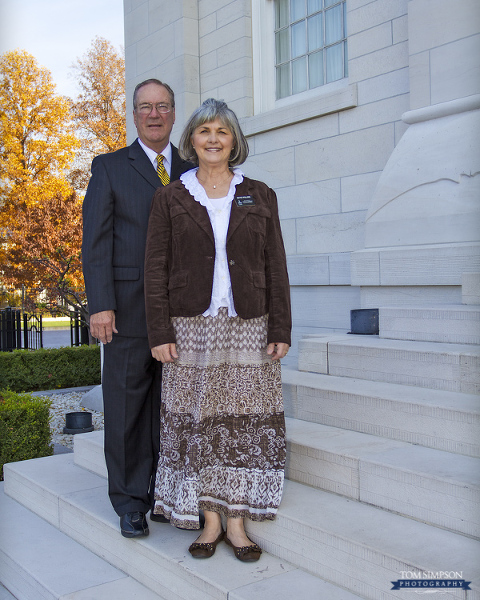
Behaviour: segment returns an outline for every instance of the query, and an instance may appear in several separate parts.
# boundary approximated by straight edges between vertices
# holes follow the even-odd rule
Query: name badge
[[[238,207],[249,206],[254,206],[255,202],[254,198],[250,195],[246,196],[241,196],[235,197],[235,200]]]

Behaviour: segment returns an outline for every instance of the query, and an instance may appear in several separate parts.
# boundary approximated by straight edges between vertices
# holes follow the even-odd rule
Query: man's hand
[[[289,349],[289,345],[285,343],[270,343],[267,347],[267,354],[271,356],[272,360],[278,360],[285,357],[287,354]]]
[[[90,329],[91,335],[103,343],[108,343],[112,341],[113,333],[119,333],[115,327],[115,312],[112,310],[108,310],[92,314],[90,317]]]
[[[152,356],[158,361],[163,363],[167,363],[174,362],[174,360],[178,358],[178,354],[176,350],[176,345],[173,343],[168,343],[152,348],[151,350]]]

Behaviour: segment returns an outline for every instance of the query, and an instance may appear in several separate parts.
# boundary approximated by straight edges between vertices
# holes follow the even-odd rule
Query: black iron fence
[[[89,335],[88,328],[87,324],[85,320],[82,316],[79,310],[75,309],[75,310],[70,312],[70,330],[71,346],[77,346],[87,344],[89,344]]]
[[[0,351],[11,351],[17,349],[37,349],[43,347],[42,326],[42,316],[34,314],[22,314],[20,309],[7,307],[7,308],[0,310]]]
[[[0,310],[0,351],[10,351],[18,349],[29,349],[33,350],[43,348],[43,334],[42,315],[33,313],[30,314],[24,313],[19,309],[8,307]],[[71,346],[78,346],[89,343],[89,336],[87,324],[78,310],[70,312],[70,340]]]

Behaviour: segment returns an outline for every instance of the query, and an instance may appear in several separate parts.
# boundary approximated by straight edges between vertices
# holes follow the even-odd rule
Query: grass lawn
[[[58,317],[54,318],[50,317],[44,317],[42,320],[42,325],[44,330],[47,329],[63,328],[64,329],[70,327],[70,317]]]

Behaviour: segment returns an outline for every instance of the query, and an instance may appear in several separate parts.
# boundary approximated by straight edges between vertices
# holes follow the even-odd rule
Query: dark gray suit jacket
[[[162,185],[154,168],[139,143],[135,141],[131,146],[95,158],[92,163],[92,174],[83,205],[83,237],[82,252],[83,270],[90,314],[113,309],[116,313],[116,327],[120,335],[131,337],[147,337],[144,297],[144,259],[147,228],[151,202],[156,188]],[[178,179],[182,173],[193,167],[191,163],[181,160],[176,148],[172,146],[172,158],[171,181]]]

